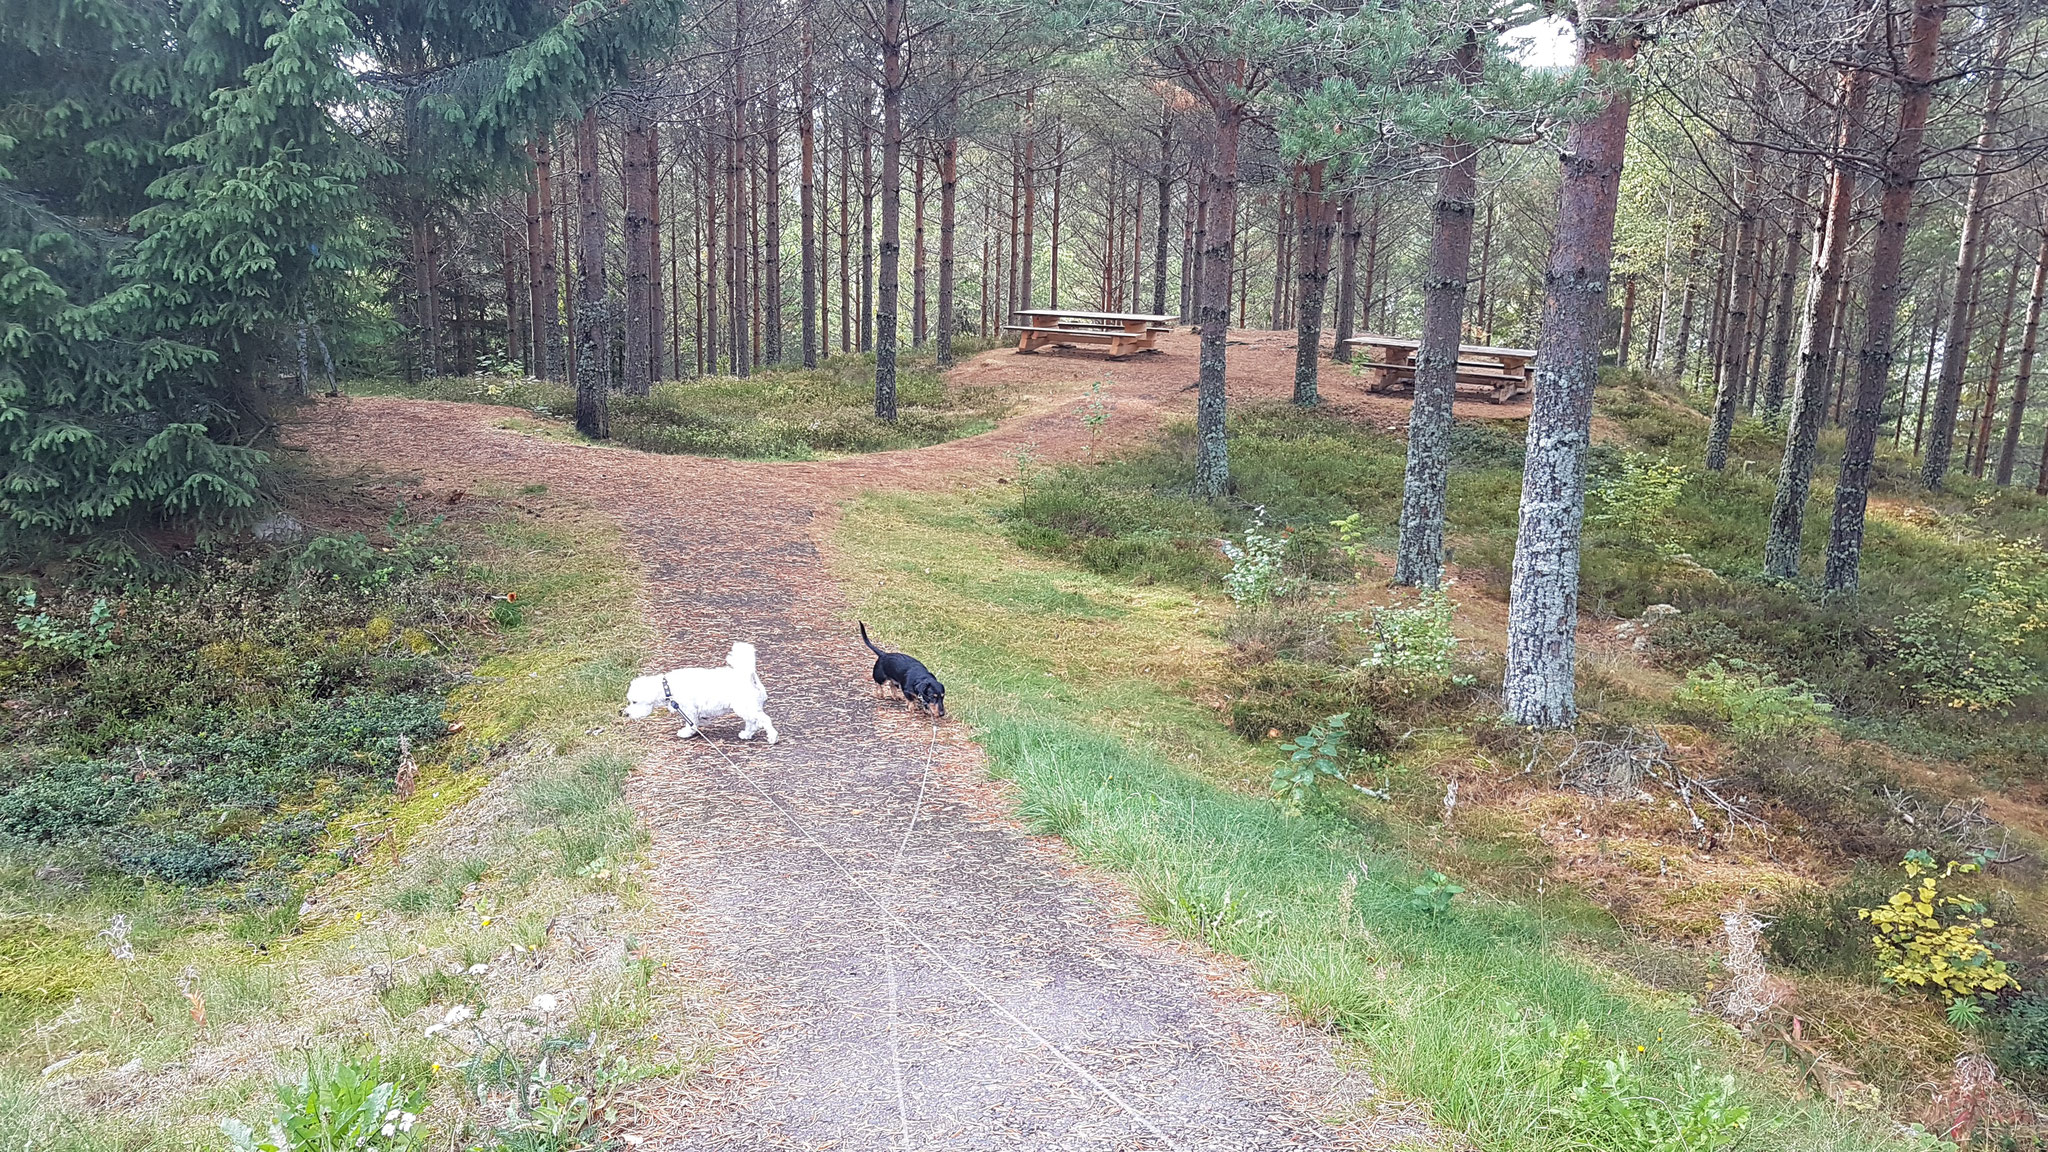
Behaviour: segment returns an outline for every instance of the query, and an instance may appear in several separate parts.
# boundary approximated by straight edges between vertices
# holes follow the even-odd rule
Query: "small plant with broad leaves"
[[[379,1152],[409,1152],[426,1147],[428,1130],[419,1120],[425,1106],[422,1092],[387,1074],[376,1061],[320,1063],[309,1058],[306,1073],[296,1082],[279,1086],[276,1110],[265,1120],[263,1133],[236,1118],[222,1121],[221,1128],[234,1152],[350,1152],[373,1149]]]
[[[37,593],[32,589],[24,589],[16,595],[15,631],[23,648],[44,651],[61,658],[79,662],[88,662],[110,655],[114,649],[115,614],[105,598],[96,598],[84,619],[76,621],[60,619],[40,609]]]
[[[1361,666],[1394,674],[1399,680],[1449,681],[1460,685],[1470,679],[1454,674],[1454,658],[1459,641],[1450,629],[1455,606],[1444,587],[1423,591],[1412,606],[1389,605],[1374,609],[1370,620],[1363,630],[1370,644]]]
[[[1256,527],[1246,531],[1241,546],[1226,540],[1221,543],[1221,549],[1233,565],[1223,580],[1233,602],[1241,606],[1264,604],[1291,590],[1291,583],[1284,574],[1283,567],[1286,545],[1282,538],[1269,535]]]
[[[1371,789],[1350,781],[1343,763],[1354,754],[1345,748],[1350,713],[1341,713],[1327,717],[1304,734],[1281,746],[1290,753],[1288,760],[1274,769],[1270,782],[1271,793],[1285,808],[1297,813],[1316,806],[1324,800],[1320,786],[1326,781],[1335,781],[1367,795],[1382,799],[1388,798],[1385,790]]]
[[[1636,1061],[1647,1053],[1647,1046],[1605,1045],[1595,1039],[1588,1024],[1582,1020],[1569,1030],[1552,1030],[1552,1053],[1542,1062],[1535,1087],[1554,1103],[1543,1113],[1547,1125],[1573,1138],[1574,1146],[1624,1152],[1713,1152],[1736,1145],[1748,1128],[1751,1110],[1735,1102],[1733,1077],[1709,1077],[1696,1064],[1675,1076],[1671,1087],[1660,1092]]]
[[[1411,889],[1409,903],[1412,908],[1427,915],[1440,916],[1448,913],[1456,896],[1465,891],[1464,887],[1455,883],[1442,872],[1433,870],[1424,877],[1422,882]]]
[[[1857,916],[1877,929],[1872,941],[1885,967],[1879,978],[1889,985],[1935,992],[1952,1006],[1968,1001],[1974,1008],[1951,1013],[1962,1022],[1972,1021],[1999,994],[2020,988],[2004,961],[1996,958],[1996,945],[1982,938],[1982,931],[1996,926],[1980,901],[1942,890],[1942,881],[1981,870],[1980,863],[1950,861],[1938,870],[1934,857],[1922,849],[1907,853],[1902,863],[1908,882],[1879,908],[1858,908]]]

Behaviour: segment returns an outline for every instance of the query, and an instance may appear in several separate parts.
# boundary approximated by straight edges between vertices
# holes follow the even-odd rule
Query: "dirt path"
[[[747,1040],[715,1074],[656,1103],[634,1132],[661,1149],[1175,1149],[1384,1148],[1424,1135],[1414,1124],[1377,1114],[1365,1079],[1338,1064],[1327,1041],[1286,1022],[1221,961],[1167,941],[1118,908],[1118,894],[1003,817],[974,748],[957,725],[932,726],[874,698],[847,608],[819,553],[838,503],[864,489],[934,488],[1011,470],[1022,445],[1049,459],[1073,454],[1087,438],[1075,401],[1098,378],[1115,405],[1109,435],[1134,439],[1190,405],[1192,338],[1176,337],[1167,355],[1117,366],[1093,357],[985,355],[959,371],[985,379],[1026,372],[1044,396],[992,433],[931,448],[813,464],[747,463],[635,453],[503,431],[504,408],[376,398],[322,403],[294,433],[318,454],[420,475],[430,491],[537,482],[615,515],[646,565],[645,607],[660,636],[659,667],[718,664],[732,638],[756,643],[781,744],[739,743],[730,722],[712,724],[714,743],[659,738],[628,794],[653,831],[653,897],[676,927],[672,941],[728,988]],[[1243,359],[1292,363],[1277,334],[1259,334]],[[1406,405],[1337,389],[1334,399],[1405,414]]]

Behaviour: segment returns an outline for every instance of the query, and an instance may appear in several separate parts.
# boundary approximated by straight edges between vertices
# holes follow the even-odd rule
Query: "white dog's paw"
[[[767,737],[766,742],[770,745],[776,744],[779,740],[779,734],[774,732],[770,732]]]
[[[744,730],[738,734],[741,741],[751,741],[755,733],[749,730]]]
[[[698,731],[695,727],[686,725],[677,732],[678,739],[688,739],[697,735]]]

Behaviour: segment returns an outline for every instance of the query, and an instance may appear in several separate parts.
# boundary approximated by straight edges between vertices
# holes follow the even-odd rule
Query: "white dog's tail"
[[[750,678],[754,677],[756,666],[756,650],[752,644],[745,642],[735,642],[728,657],[728,665]]]

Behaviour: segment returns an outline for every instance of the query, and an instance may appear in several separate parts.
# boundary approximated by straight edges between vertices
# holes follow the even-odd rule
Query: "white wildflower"
[[[475,1012],[466,1005],[459,1004],[448,1010],[443,1019],[443,1023],[448,1026],[453,1027],[471,1019],[475,1016]]]
[[[550,994],[542,993],[534,998],[531,1005],[534,1010],[547,1014],[555,1011],[559,1005],[556,997]]]

